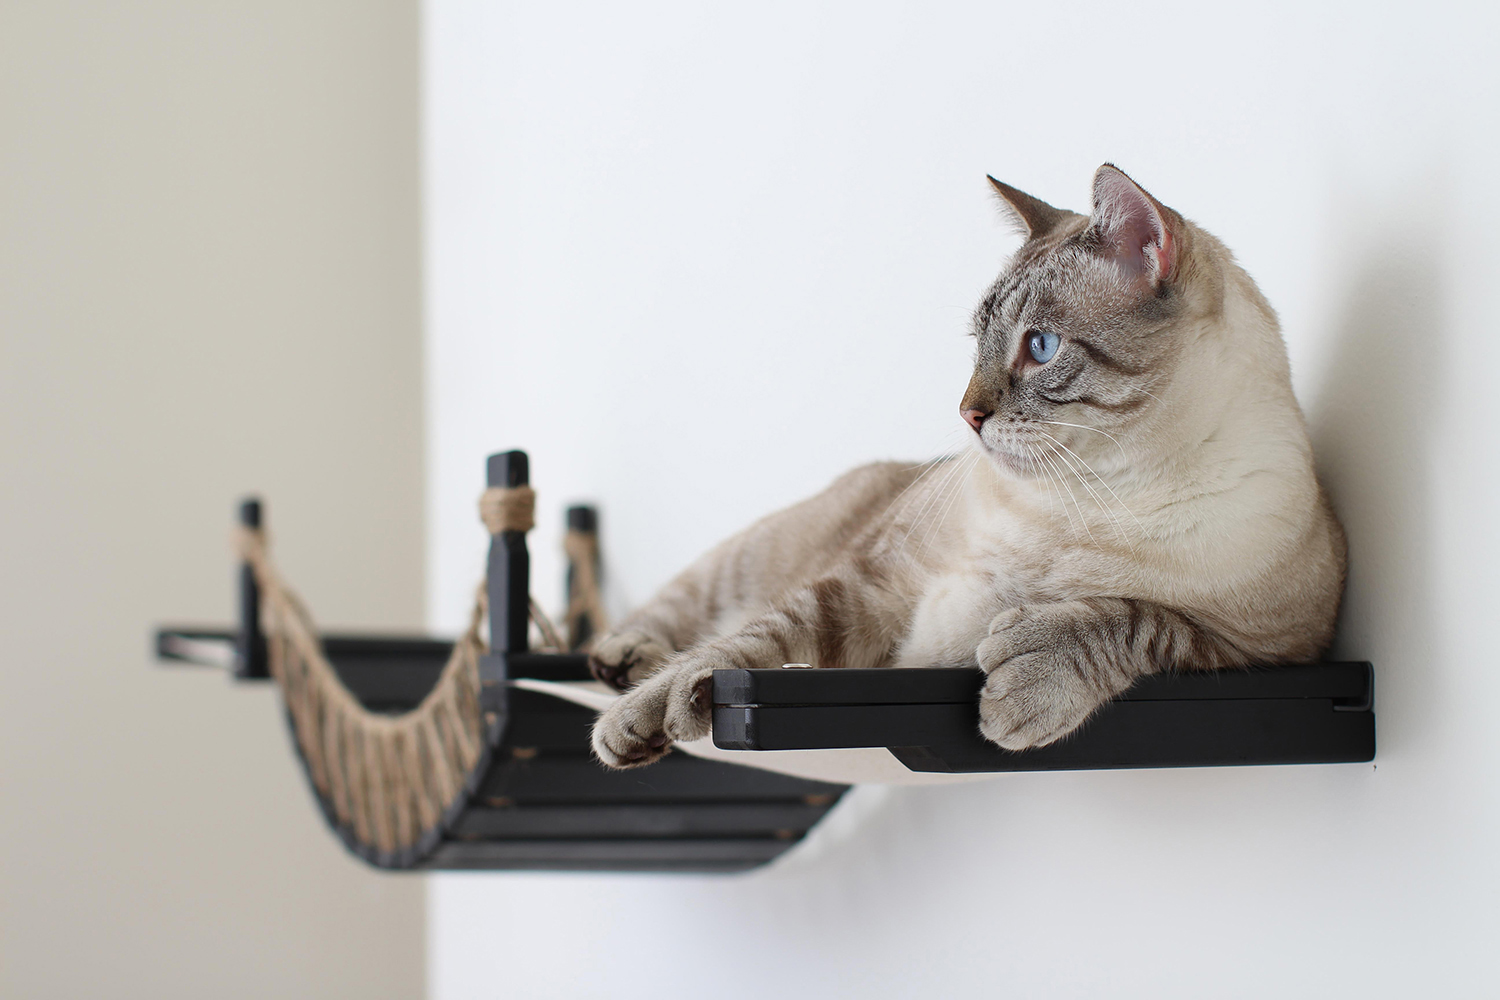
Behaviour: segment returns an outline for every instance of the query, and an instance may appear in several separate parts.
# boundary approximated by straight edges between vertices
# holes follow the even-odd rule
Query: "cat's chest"
[[[1029,604],[1071,600],[1081,596],[1115,592],[1129,574],[1129,556],[1106,554],[1091,538],[1063,532],[1028,507],[989,502],[972,496],[960,515],[950,520],[940,553],[915,602],[909,627],[893,661],[899,666],[952,666],[974,664],[976,647],[987,635],[990,622],[1002,611]]]
[[[977,548],[969,557],[930,577],[918,598],[907,634],[896,656],[896,666],[951,666],[973,664],[975,648],[987,633],[990,621],[1001,611],[1029,602],[1057,600],[1068,589],[1066,581],[1072,577],[1073,554],[1066,549],[1049,552],[1042,549],[1005,544]]]

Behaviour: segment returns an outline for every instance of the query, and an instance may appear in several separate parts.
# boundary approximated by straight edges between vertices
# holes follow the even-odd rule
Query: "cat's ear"
[[[1130,276],[1154,288],[1172,279],[1176,265],[1177,243],[1172,231],[1174,223],[1173,214],[1118,168],[1106,163],[1094,175],[1092,227],[1098,235],[1104,254],[1112,259]]]
[[[1056,208],[987,175],[988,179],[998,194],[1002,204],[1006,208],[1008,217],[1012,220],[1025,238],[1032,239],[1045,235],[1071,214]]]

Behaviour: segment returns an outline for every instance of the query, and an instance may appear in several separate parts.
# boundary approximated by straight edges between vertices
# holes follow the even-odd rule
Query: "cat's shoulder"
[[[892,487],[903,488],[932,467],[934,463],[906,462],[888,460],[872,462],[855,467],[843,473],[830,484],[828,491],[865,492],[874,489],[882,489]]]
[[[833,482],[832,486],[848,485],[855,487],[874,484],[892,484],[899,483],[902,488],[923,476],[940,472],[963,457],[955,453],[926,461],[910,461],[888,460],[877,461],[854,467],[841,475]]]

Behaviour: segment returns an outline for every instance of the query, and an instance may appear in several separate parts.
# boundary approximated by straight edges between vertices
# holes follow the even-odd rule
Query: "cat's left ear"
[[[1073,214],[1058,209],[988,175],[989,182],[1005,207],[1009,218],[1016,225],[1020,235],[1029,240],[1046,236]]]
[[[1128,275],[1154,288],[1172,279],[1176,270],[1178,243],[1173,234],[1174,215],[1113,164],[1103,164],[1094,175],[1092,228],[1096,231],[1105,254],[1115,261]]]

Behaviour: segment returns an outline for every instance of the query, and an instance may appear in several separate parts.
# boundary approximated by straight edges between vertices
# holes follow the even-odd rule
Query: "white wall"
[[[472,509],[487,450],[529,448],[542,504],[535,586],[549,600],[560,591],[559,508],[576,497],[599,500],[616,602],[636,603],[710,542],[867,458],[931,456],[960,442],[956,404],[968,376],[967,313],[1012,246],[987,196],[985,171],[1062,205],[1084,208],[1090,171],[1110,159],[1229,242],[1282,313],[1301,397],[1354,549],[1340,654],[1377,663],[1381,752],[1376,765],[1017,775],[980,786],[897,791],[866,802],[868,814],[834,851],[742,878],[509,875],[436,877],[430,885],[431,977],[440,1000],[487,996],[1090,996],[1446,995],[1492,990],[1486,956],[1497,930],[1500,749],[1493,739],[1496,569],[1493,373],[1500,361],[1491,313],[1499,254],[1492,9],[1461,5],[1155,5],[1143,14],[1121,4],[782,5],[540,7],[433,0],[426,7],[430,617],[456,628],[483,552]]]

